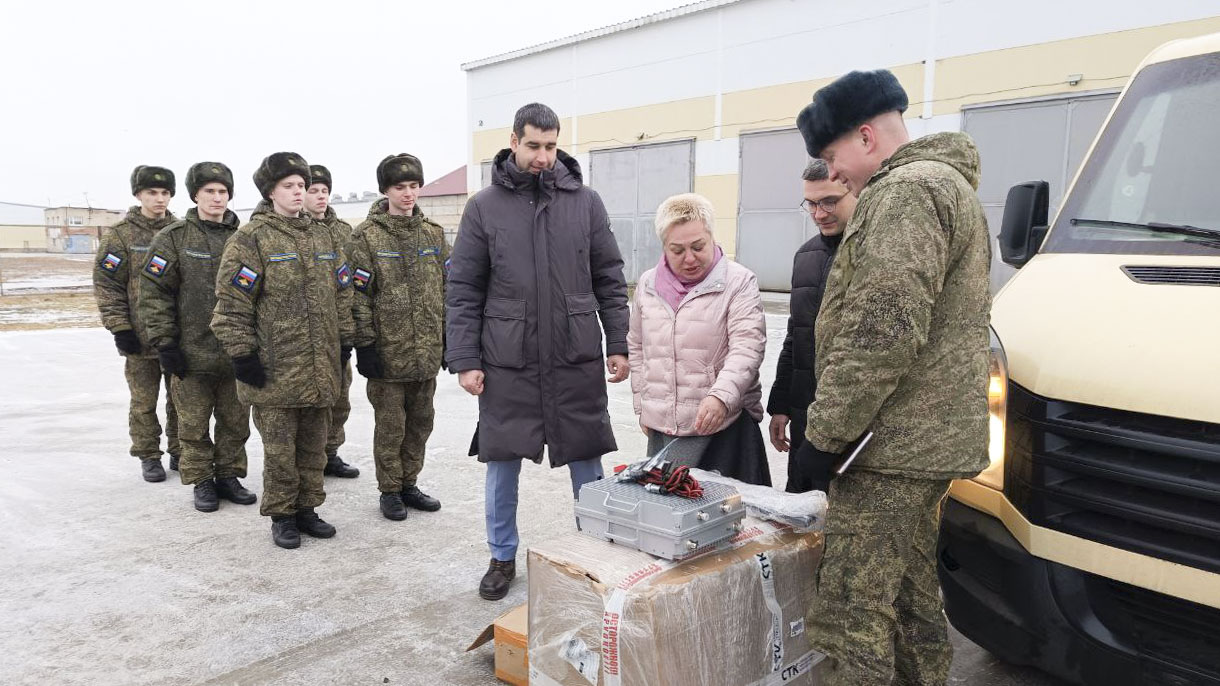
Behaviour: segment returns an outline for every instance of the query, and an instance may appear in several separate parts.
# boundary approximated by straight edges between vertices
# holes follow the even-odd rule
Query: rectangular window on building
[[[83,226],[84,222],[82,218],[78,217],[68,217],[68,226]]]

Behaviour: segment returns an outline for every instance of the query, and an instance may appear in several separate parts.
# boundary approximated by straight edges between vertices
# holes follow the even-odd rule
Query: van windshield
[[[1220,255],[1220,115],[1220,52],[1150,65],[1138,73],[1087,161],[1056,220],[1041,252],[1135,254]]]

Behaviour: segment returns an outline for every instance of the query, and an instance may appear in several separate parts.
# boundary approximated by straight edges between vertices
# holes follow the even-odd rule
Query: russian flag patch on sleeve
[[[366,291],[372,279],[372,275],[370,272],[360,268],[356,268],[352,278],[352,282],[355,289],[362,292]]]
[[[102,269],[112,273],[117,271],[124,259],[108,251],[98,266]]]
[[[166,259],[154,253],[150,258],[145,268],[145,272],[153,276],[158,278],[162,276],[168,264]]]
[[[243,264],[230,281],[232,284],[241,290],[248,293],[252,292],[257,282],[260,277],[259,273],[255,271]]]

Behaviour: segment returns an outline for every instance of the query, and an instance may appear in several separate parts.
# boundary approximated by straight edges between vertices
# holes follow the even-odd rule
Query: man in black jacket
[[[771,443],[778,451],[790,453],[786,491],[794,493],[816,490],[826,491],[829,485],[830,465],[808,446],[805,437],[806,413],[815,396],[816,380],[813,373],[814,355],[814,328],[829,271],[843,232],[851,218],[856,205],[856,198],[840,183],[830,180],[827,164],[822,159],[812,159],[803,171],[804,197],[800,207],[809,212],[820,232],[800,247],[794,258],[788,330],[777,365],[776,379],[769,396],[767,410],[772,416],[769,429]]]

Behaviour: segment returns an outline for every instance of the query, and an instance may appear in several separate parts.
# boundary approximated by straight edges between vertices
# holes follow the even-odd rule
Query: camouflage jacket
[[[248,404],[281,407],[327,407],[334,404],[341,394],[340,346],[352,344],[351,297],[352,270],[343,246],[328,232],[316,231],[312,217],[280,217],[264,200],[251,217],[227,242],[220,262],[215,287],[217,301],[210,327],[227,355],[235,358],[257,353],[268,377],[262,389],[238,382],[239,399]]]
[[[384,367],[386,381],[421,381],[433,378],[439,373],[443,352],[445,274],[450,252],[442,227],[426,218],[417,205],[411,217],[393,216],[387,213],[388,200],[382,199],[370,208],[368,218],[357,227],[350,244],[355,294],[353,312],[356,330],[355,342],[358,347],[376,345]]]
[[[914,140],[900,147],[865,186],[834,261],[815,331],[817,393],[808,415],[807,438],[821,450],[838,451],[869,429],[875,436],[852,468],[919,478],[952,478],[976,474],[988,464],[988,412],[987,408],[990,240],[986,220],[976,192],[979,179],[979,155],[972,141],[963,133],[941,133]]]
[[[328,206],[324,218],[314,220],[323,225],[332,231],[337,239],[345,246],[351,239],[354,228],[346,221],[338,217],[333,207]]]
[[[215,285],[218,266],[226,241],[233,235],[239,224],[237,215],[227,210],[221,224],[200,220],[196,208],[187,211],[185,219],[169,225],[154,237],[145,263],[141,270],[139,309],[140,318],[145,324],[150,344],[158,349],[176,342],[185,356],[188,373],[232,375],[232,365],[209,326],[216,303]]]
[[[169,212],[163,219],[149,219],[143,216],[139,206],[132,206],[124,219],[107,230],[100,241],[92,277],[95,296],[103,324],[112,334],[129,329],[135,331],[145,350],[137,357],[156,358],[156,350],[151,346],[148,333],[138,310],[140,272],[147,259],[150,245],[155,234],[176,219]]]

